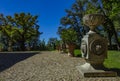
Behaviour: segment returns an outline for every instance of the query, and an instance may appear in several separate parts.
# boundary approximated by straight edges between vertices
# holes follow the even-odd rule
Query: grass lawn
[[[81,53],[80,49],[75,49],[74,52],[75,57],[81,57]]]
[[[113,68],[120,69],[120,51],[108,51],[108,57],[109,58],[105,59],[104,63],[105,67],[109,68]]]
[[[106,60],[105,58],[104,65],[107,69],[108,68],[113,68],[120,69],[120,51],[110,51],[109,49],[108,54],[108,58]],[[77,57],[81,57],[81,53],[79,49],[76,49],[74,52],[75,56]]]

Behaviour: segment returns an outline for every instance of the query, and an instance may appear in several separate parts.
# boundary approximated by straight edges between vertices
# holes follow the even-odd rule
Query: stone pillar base
[[[99,69],[95,69],[91,64],[86,62],[85,64],[77,66],[76,67],[83,77],[117,77],[117,73],[112,71],[105,71],[105,70],[101,68],[101,70]]]

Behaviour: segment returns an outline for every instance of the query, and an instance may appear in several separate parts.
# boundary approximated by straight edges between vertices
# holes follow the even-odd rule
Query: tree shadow
[[[26,59],[39,53],[40,52],[1,52],[0,55],[0,72],[1,72],[9,68],[15,64]]]

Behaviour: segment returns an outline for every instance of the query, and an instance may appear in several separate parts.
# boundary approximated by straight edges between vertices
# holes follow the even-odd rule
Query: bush
[[[74,49],[74,56],[77,57],[81,57],[82,56],[81,53],[80,49],[76,49],[75,51]]]

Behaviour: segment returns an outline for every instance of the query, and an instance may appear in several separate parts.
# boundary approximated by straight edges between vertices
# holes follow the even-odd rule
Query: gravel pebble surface
[[[120,78],[118,77],[106,77],[90,78],[83,78],[80,73],[77,69],[76,66],[81,65],[79,64],[84,64],[85,62],[82,58],[70,57],[66,54],[61,54],[58,52],[53,52],[45,51],[43,52],[42,52],[38,54],[36,54],[30,57],[20,61],[16,63],[10,67],[0,72],[0,81],[120,81]],[[0,67],[2,67],[1,65]]]

